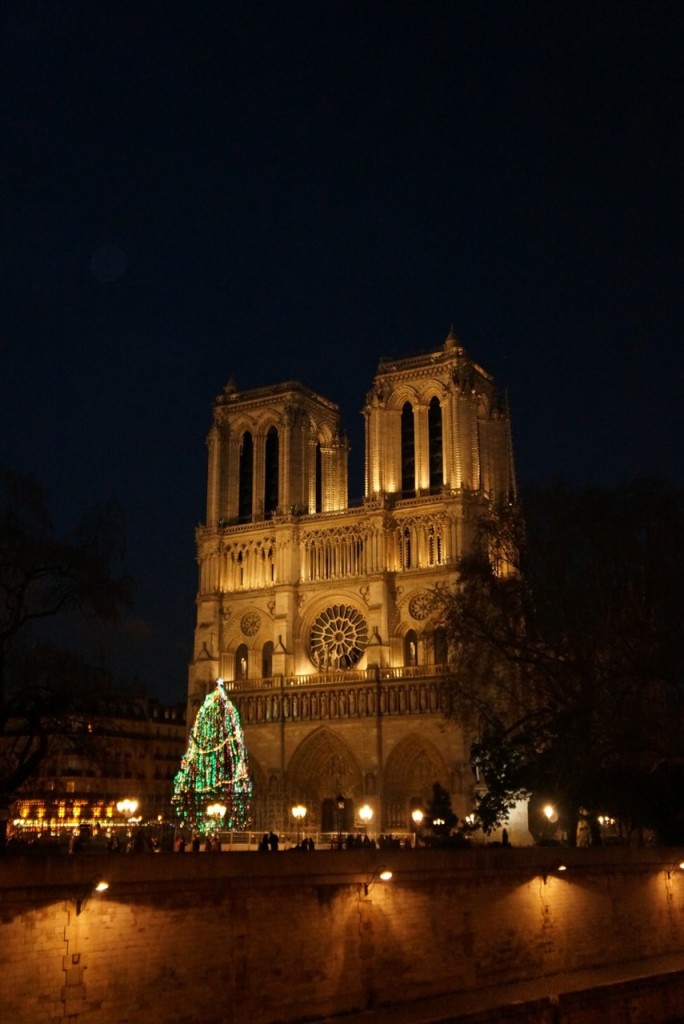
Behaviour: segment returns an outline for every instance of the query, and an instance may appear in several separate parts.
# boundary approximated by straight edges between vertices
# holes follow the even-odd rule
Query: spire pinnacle
[[[446,339],[444,345],[445,350],[452,350],[456,348],[462,348],[461,342],[456,332],[453,324],[452,323]]]

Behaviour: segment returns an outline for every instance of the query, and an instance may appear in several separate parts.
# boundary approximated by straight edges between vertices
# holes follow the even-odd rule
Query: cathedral
[[[492,505],[516,499],[509,414],[490,374],[472,360],[453,331],[435,351],[396,360],[382,359],[365,401],[365,494],[360,506],[349,505],[347,481],[348,446],[337,405],[294,380],[241,392],[231,380],[216,399],[208,441],[207,521],[196,530],[199,583],[194,650],[189,672],[188,723],[220,677],[241,717],[254,789],[252,820],[254,830],[292,830],[292,805],[306,807],[306,830],[357,832],[364,821],[372,832],[410,831],[412,810],[426,805],[436,781],[447,790],[459,819],[470,813],[474,777],[469,764],[469,742],[458,722],[444,717],[447,640],[432,615],[434,587],[454,584],[456,563],[474,541],[478,520]]]

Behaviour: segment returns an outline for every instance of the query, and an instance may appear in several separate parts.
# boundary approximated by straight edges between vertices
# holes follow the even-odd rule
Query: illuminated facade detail
[[[366,620],[360,612],[346,605],[333,605],[320,614],[312,626],[310,642],[311,658],[314,664],[321,669],[346,669],[354,667],[361,659],[369,637]]]
[[[252,637],[258,634],[261,622],[259,614],[255,612],[251,612],[244,615],[241,621],[241,629],[244,635],[247,636]]]
[[[432,622],[431,588],[452,582],[456,560],[472,546],[480,517],[495,504],[516,501],[509,417],[490,375],[470,359],[452,331],[442,346],[421,356],[381,361],[365,401],[365,494],[361,505],[349,506],[347,490],[348,448],[337,405],[294,381],[240,392],[232,380],[216,400],[208,442],[207,515],[196,534],[199,575],[194,653],[189,672],[188,721],[192,720],[220,675],[242,719],[254,785],[253,814],[255,829],[287,828],[293,802],[307,804],[306,828],[319,831],[332,814],[330,802],[342,793],[352,828],[355,807],[372,806],[374,829],[411,828],[410,812],[437,781],[450,792],[456,813],[463,817],[470,810],[468,742],[457,723],[443,719],[446,637]],[[410,734],[414,760],[430,768],[408,774],[395,753]],[[303,757],[304,751],[318,750],[325,764]]]

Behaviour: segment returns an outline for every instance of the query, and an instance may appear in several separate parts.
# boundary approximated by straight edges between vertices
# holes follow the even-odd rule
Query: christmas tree
[[[174,793],[172,799],[178,817],[196,833],[208,835],[220,827],[230,830],[241,830],[249,824],[249,811],[252,789],[242,729],[238,713],[226,693],[223,680],[219,679],[213,692],[208,695],[198,712],[190,737],[188,747],[174,781]]]

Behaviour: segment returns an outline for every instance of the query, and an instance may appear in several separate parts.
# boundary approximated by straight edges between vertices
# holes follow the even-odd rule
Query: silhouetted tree
[[[75,737],[84,732],[84,714],[93,707],[94,698],[101,692],[105,677],[78,649],[70,649],[68,640],[78,621],[118,621],[122,607],[130,602],[131,583],[123,568],[123,532],[120,518],[114,505],[92,511],[69,538],[58,537],[52,525],[44,494],[35,482],[5,467],[0,467],[0,823],[0,847],[4,842],[8,806],[20,786],[33,775],[48,752],[51,738],[58,734]]]
[[[585,817],[598,840],[597,815],[602,814],[618,819],[625,832],[651,828],[663,839],[684,841],[684,821],[674,796],[684,769],[684,745],[681,726],[684,697],[684,655],[680,637],[684,615],[684,551],[680,537],[684,513],[684,492],[657,483],[639,482],[618,488],[573,490],[558,485],[528,493],[524,503],[525,523],[517,509],[498,510],[484,525],[477,550],[460,561],[457,589],[439,596],[452,654],[451,713],[461,715],[474,734],[473,761],[484,787],[477,812],[487,832],[503,821],[513,802],[524,793],[544,794],[563,810],[561,824],[572,842],[579,816]]]

